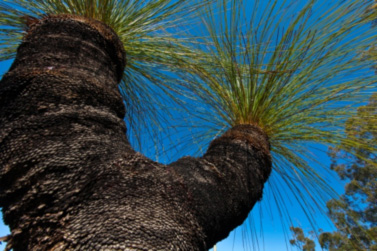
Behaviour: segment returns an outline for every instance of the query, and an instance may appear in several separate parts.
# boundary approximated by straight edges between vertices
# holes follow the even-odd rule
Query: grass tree
[[[271,147],[273,174],[268,183],[273,193],[273,197],[282,211],[287,210],[285,192],[281,191],[281,182],[285,183],[284,187],[289,188],[311,222],[315,224],[314,212],[325,208],[326,199],[336,194],[326,179],[326,172],[331,169],[315,155],[334,145],[341,145],[345,150],[356,145],[368,151],[376,151],[376,146],[372,144],[363,144],[356,140],[347,137],[344,131],[345,122],[357,112],[356,108],[367,101],[371,94],[376,91],[376,78],[373,67],[375,63],[372,57],[367,56],[369,51],[375,48],[376,38],[375,30],[371,26],[371,20],[376,19],[373,1],[280,1],[275,0],[263,1],[235,1],[218,1],[218,5],[208,5],[203,15],[204,34],[211,34],[206,38],[201,38],[204,46],[200,47],[210,55],[199,67],[194,66],[191,86],[193,91],[205,108],[197,112],[198,121],[195,126],[206,128],[197,132],[197,138],[211,140],[229,128],[239,125],[253,125],[265,132]]]
[[[372,47],[376,37],[367,24],[376,17],[370,4],[352,0],[326,4],[325,11],[317,12],[320,1],[214,1],[213,5],[206,2],[157,0],[153,1],[46,1],[18,1],[0,3],[2,61],[17,56],[9,72],[5,74],[0,84],[0,123],[3,129],[0,135],[0,205],[3,209],[5,222],[12,228],[7,247],[16,250],[34,249],[53,250],[149,249],[154,250],[205,250],[227,236],[231,230],[242,223],[257,201],[261,199],[264,185],[270,174],[272,165],[275,175],[284,180],[304,207],[309,206],[308,197],[319,204],[323,193],[332,191],[311,163],[319,162],[309,151],[311,146],[344,144],[345,148],[360,143],[347,138],[342,132],[344,122],[356,112],[355,107],[366,101],[375,88],[376,77],[370,67],[371,59],[362,55]],[[188,95],[206,109],[185,110],[195,116],[196,126],[207,130],[196,130],[197,142],[210,145],[202,157],[184,157],[169,165],[159,164],[134,151],[125,135],[126,128],[123,122],[125,104],[127,125],[142,132],[152,123],[159,130],[161,117],[154,105],[167,105],[167,98],[183,103]],[[202,13],[206,30],[204,36],[192,35],[189,40],[178,34],[167,34],[197,12]],[[362,145],[369,150],[375,146]]]

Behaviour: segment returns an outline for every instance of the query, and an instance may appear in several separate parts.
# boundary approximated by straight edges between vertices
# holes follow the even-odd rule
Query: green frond
[[[357,107],[367,102],[370,95],[377,90],[377,77],[373,69],[375,56],[367,52],[374,51],[377,35],[370,23],[376,18],[376,12],[370,10],[373,1],[301,1],[255,0],[251,1],[233,0],[229,1],[219,0],[217,6],[209,5],[202,18],[210,37],[204,44],[209,56],[206,62],[192,68],[196,75],[192,77],[192,91],[200,97],[206,108],[204,112],[198,115],[206,128],[209,124],[208,120],[216,121],[206,137],[209,141],[215,134],[237,124],[254,124],[262,128],[268,135],[272,149],[274,174],[290,188],[305,211],[308,204],[318,204],[325,208],[326,195],[334,196],[334,192],[323,176],[330,168],[321,164],[315,153],[317,147],[325,151],[328,146],[343,145],[345,149],[364,143],[356,140],[346,139],[345,130],[345,121],[357,113]],[[377,150],[377,145],[361,145],[368,150]],[[271,184],[272,189],[279,190],[278,184]],[[201,133],[197,138],[204,138]],[[306,198],[312,198],[311,202]]]
[[[184,28],[189,22],[194,22],[197,10],[212,0],[196,1],[186,0],[73,0],[4,0],[0,2],[0,61],[14,58],[17,48],[21,41],[26,29],[25,16],[29,16],[37,18],[47,14],[72,14],[100,20],[110,26],[117,34],[123,43],[127,58],[127,64],[120,88],[126,102],[128,129],[129,136],[136,146],[142,141],[141,136],[146,132],[152,134],[159,130],[160,119],[170,115],[159,116],[157,108],[163,106],[163,95],[167,95],[180,103],[179,97],[182,92],[179,86],[179,81],[175,81],[174,74],[179,70],[176,62],[184,62],[189,65],[190,60],[200,57],[196,52],[189,47],[187,41],[177,32],[176,27]],[[150,128],[146,131],[140,132],[139,128]],[[174,30],[174,34],[168,33]]]

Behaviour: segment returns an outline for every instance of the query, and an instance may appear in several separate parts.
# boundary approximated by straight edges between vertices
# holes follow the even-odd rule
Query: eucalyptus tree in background
[[[374,94],[370,99],[367,105],[362,106],[358,108],[357,115],[350,118],[346,124],[346,134],[348,138],[352,138],[360,143],[360,144],[349,147],[348,152],[354,153],[351,155],[335,148],[330,151],[333,161],[331,168],[336,171],[342,180],[348,181],[345,187],[345,194],[338,199],[333,199],[327,202],[328,215],[333,221],[337,231],[329,232],[322,232],[319,236],[319,243],[322,249],[331,251],[336,250],[377,250],[377,169],[372,165],[376,160],[377,152],[371,152],[359,147],[359,145],[366,144],[375,145],[377,137],[377,94]],[[296,227],[290,228],[295,233],[294,238],[290,243],[295,244],[303,243],[306,245],[297,245],[303,250],[311,245],[314,251],[315,244],[312,239],[304,236],[303,229]]]
[[[0,84],[0,205],[3,209],[4,220],[11,228],[7,249],[21,250],[206,250],[243,222],[256,202],[261,199],[264,185],[270,174],[272,161],[275,172],[291,186],[297,197],[305,197],[302,191],[306,189],[315,202],[322,197],[321,192],[331,190],[311,166],[308,148],[311,143],[334,145],[342,142],[345,147],[358,143],[341,133],[344,121],[355,113],[354,107],[367,99],[369,92],[375,88],[375,75],[370,73],[369,61],[358,57],[356,52],[365,51],[375,42],[375,35],[362,27],[375,16],[366,11],[367,5],[350,0],[330,5],[326,13],[315,13],[317,1],[302,4],[288,1],[215,1],[214,5],[196,4],[192,1],[20,1],[0,5],[3,59],[17,56]],[[163,98],[181,99],[196,95],[192,102],[199,102],[206,110],[187,110],[212,129],[199,132],[197,141],[204,144],[217,135],[201,158],[184,157],[169,165],[159,164],[134,151],[126,136],[124,102],[133,128],[142,130],[151,121],[137,112],[152,109],[148,104],[158,86],[166,94]],[[208,37],[184,39],[179,35],[169,36],[163,31],[187,18],[184,13],[203,12]],[[284,30],[278,25],[285,19],[291,20]],[[145,86],[151,83],[157,84],[152,89]],[[360,145],[373,150],[373,145]],[[120,82],[122,97],[117,89]],[[14,53],[21,38],[22,43]]]
[[[315,243],[312,239],[307,237],[304,235],[304,231],[301,228],[297,227],[290,227],[290,229],[293,233],[293,239],[290,240],[290,244],[297,247],[299,250],[306,251],[315,251]]]

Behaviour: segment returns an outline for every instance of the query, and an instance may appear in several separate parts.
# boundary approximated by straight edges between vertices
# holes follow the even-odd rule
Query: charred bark
[[[212,142],[205,155],[200,158],[185,157],[167,166],[157,163],[134,151],[126,138],[126,128],[122,120],[125,112],[121,97],[117,88],[125,63],[125,54],[117,37],[108,27],[99,22],[72,16],[48,16],[32,23],[18,51],[17,56],[11,68],[0,83],[0,205],[3,210],[4,220],[11,230],[9,246],[16,250],[205,250],[228,235],[230,230],[242,223],[253,206],[262,196],[263,185],[271,172],[271,160],[267,136],[256,126],[237,126]]]

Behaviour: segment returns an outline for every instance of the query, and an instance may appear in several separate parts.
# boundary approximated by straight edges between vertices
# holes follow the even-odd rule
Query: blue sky
[[[290,237],[289,226],[293,225],[302,227],[306,231],[312,230],[312,226],[308,220],[302,208],[296,200],[290,190],[282,181],[276,173],[273,173],[271,178],[265,189],[263,200],[255,206],[249,217],[244,224],[231,233],[228,238],[224,240],[217,245],[217,250],[222,251],[235,250],[235,251],[259,249],[267,251],[292,250],[297,250],[290,246],[288,242]],[[333,226],[318,208],[314,207],[309,210],[316,222],[317,227],[327,231],[333,230]],[[339,181],[337,175],[333,173],[320,172],[323,178],[327,180],[328,184],[340,194],[343,192],[343,183]],[[329,159],[326,154],[327,149],[319,146],[314,146],[312,151],[323,165],[328,167],[330,163]],[[281,191],[282,200],[284,200],[286,208],[282,210],[276,206],[274,194]],[[9,234],[8,228],[1,221],[0,226],[0,237]],[[6,72],[10,65],[10,61],[0,63],[0,74]],[[318,11],[325,11],[326,5],[324,5]],[[0,250],[4,249],[5,245],[1,244]],[[162,163],[168,160],[161,159]],[[318,2],[326,2],[326,0],[322,0]],[[321,249],[317,245],[317,250]],[[278,190],[272,190],[273,187]],[[317,165],[313,162],[313,166]]]

